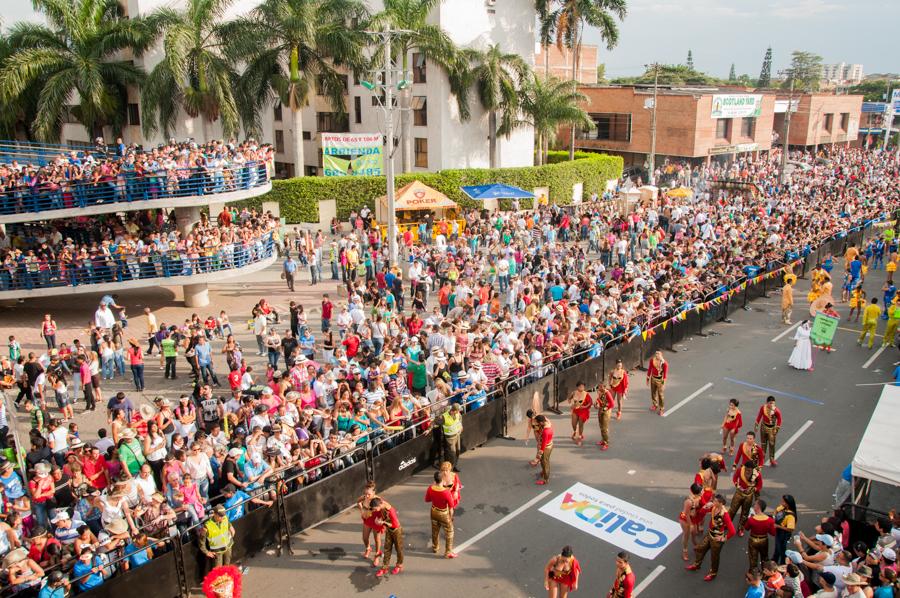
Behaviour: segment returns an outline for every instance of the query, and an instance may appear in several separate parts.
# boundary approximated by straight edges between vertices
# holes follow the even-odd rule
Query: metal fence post
[[[293,555],[291,540],[291,533],[289,521],[287,515],[285,502],[283,493],[276,487],[276,507],[279,525],[278,526],[278,537],[276,540],[276,546],[277,556],[281,556],[286,546],[288,555]]]
[[[175,563],[176,573],[181,598],[189,598],[190,594],[190,586],[187,579],[186,570],[184,559],[184,550],[181,531],[177,531],[172,537],[173,547],[173,555]]]

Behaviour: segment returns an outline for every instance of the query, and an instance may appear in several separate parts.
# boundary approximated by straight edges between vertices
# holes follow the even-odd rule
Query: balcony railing
[[[96,181],[61,182],[29,186],[0,187],[0,215],[24,214],[104,205],[127,204],[144,201],[195,196],[201,196],[253,189],[267,185],[270,181],[266,162],[249,162],[243,166],[218,169],[202,168],[177,168],[138,175],[132,172],[125,172]]]
[[[243,242],[223,244],[212,251],[204,251],[202,255],[193,255],[175,250],[138,255],[98,255],[85,259],[49,262],[44,260],[27,261],[23,258],[10,262],[0,264],[0,291],[29,290],[114,283],[142,280],[158,280],[175,277],[199,275],[242,268],[274,256],[276,250],[272,235],[269,233],[245,245]]]

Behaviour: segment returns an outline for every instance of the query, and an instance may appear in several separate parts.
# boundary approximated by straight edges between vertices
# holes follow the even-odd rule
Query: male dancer
[[[541,427],[541,434],[536,457],[530,464],[535,467],[539,462],[541,465],[541,477],[536,482],[537,485],[544,485],[548,483],[550,475],[550,457],[553,447],[553,434],[552,425],[543,414],[536,416],[535,420]]]
[[[708,526],[708,531],[702,542],[695,547],[695,561],[691,564],[686,566],[686,569],[691,571],[699,569],[707,552],[712,551],[710,572],[704,577],[704,581],[712,581],[717,576],[721,550],[727,540],[734,536],[735,530],[731,517],[725,507],[725,497],[718,493],[713,500],[713,505],[710,512],[711,516]]]
[[[744,528],[750,532],[748,547],[749,569],[751,570],[759,566],[767,560],[769,544],[769,536],[774,536],[776,531],[774,518],[765,513],[766,503],[761,498],[754,501],[753,514],[744,524]]]
[[[664,389],[668,373],[668,364],[663,357],[662,352],[657,350],[649,362],[646,380],[650,387],[651,395],[651,404],[650,411],[656,411],[661,417],[664,413]]]
[[[393,549],[397,551],[397,561],[395,567],[390,571],[394,576],[402,572],[404,558],[403,547],[403,534],[402,527],[399,521],[396,509],[380,498],[376,497],[370,501],[370,506],[377,515],[378,519],[385,528],[384,559],[381,567],[376,573],[376,577],[383,577],[388,571]]]
[[[629,562],[629,556],[627,552],[622,551],[617,554],[616,561],[616,574],[613,586],[607,594],[607,598],[632,598],[635,584],[635,576],[631,569]]]
[[[736,469],[733,475],[733,480],[735,487],[735,491],[729,510],[729,516],[733,519],[740,509],[741,512],[738,535],[743,536],[746,523],[753,504],[760,494],[763,483],[762,475],[755,462],[751,460],[744,463],[743,467]]]
[[[598,409],[598,421],[601,432],[601,441],[597,443],[600,449],[604,451],[609,448],[609,425],[612,412],[615,406],[615,401],[611,392],[602,382],[597,390],[596,402]]]
[[[431,503],[432,551],[435,555],[438,551],[440,530],[443,528],[445,536],[445,558],[451,559],[456,558],[457,554],[453,552],[454,529],[451,512],[456,505],[451,489],[447,488],[443,485],[441,472],[437,471],[434,475],[434,483],[426,490],[425,501]]]
[[[776,399],[772,396],[768,396],[765,405],[761,406],[756,419],[755,428],[759,430],[761,441],[761,451],[758,461],[761,466],[764,461],[767,448],[769,455],[769,464],[774,467],[778,465],[775,459],[777,434],[782,424],[782,415],[780,410],[776,405]]]
[[[746,439],[738,447],[732,467],[736,470],[747,461],[753,461],[761,467],[764,461],[764,454],[762,449],[756,441],[756,433],[751,430],[746,433]]]

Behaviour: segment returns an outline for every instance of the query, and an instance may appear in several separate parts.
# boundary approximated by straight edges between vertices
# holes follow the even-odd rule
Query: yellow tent
[[[667,192],[668,197],[681,198],[685,198],[693,196],[693,191],[690,189],[682,186],[671,190]]]

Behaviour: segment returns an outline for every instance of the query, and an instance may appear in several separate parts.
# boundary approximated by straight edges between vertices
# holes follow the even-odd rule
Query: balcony
[[[174,250],[137,255],[133,254],[112,256],[97,254],[88,259],[77,259],[64,262],[29,261],[18,259],[0,265],[0,300],[117,291],[156,286],[201,285],[265,269],[277,259],[278,253],[271,232],[249,243],[235,243],[220,246],[213,251],[206,250],[203,255],[192,255]]]

